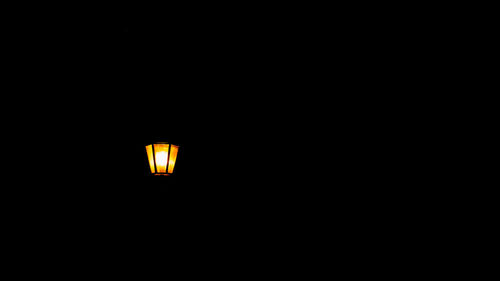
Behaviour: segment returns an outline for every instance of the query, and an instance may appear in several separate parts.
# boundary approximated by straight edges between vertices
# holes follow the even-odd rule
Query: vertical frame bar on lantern
[[[151,144],[152,148],[153,161],[154,165],[154,172],[155,176],[157,174],[156,161],[155,153],[154,144]]]
[[[166,174],[169,174],[168,169],[169,171],[169,161],[171,153],[171,145],[169,142],[168,147],[167,161],[166,166]]]

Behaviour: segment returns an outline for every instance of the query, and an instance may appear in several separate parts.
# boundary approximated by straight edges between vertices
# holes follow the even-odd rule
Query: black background
[[[3,90],[1,100],[3,155],[1,202],[3,239],[12,250],[7,260],[21,268],[16,273],[66,269],[79,276],[95,268],[111,269],[112,274],[136,272],[142,280],[150,268],[160,268],[168,275],[176,271],[184,275],[237,271],[240,276],[271,269],[296,276],[302,268],[308,278],[322,266],[342,268],[355,267],[350,273],[371,272],[358,261],[394,268],[393,260],[385,263],[384,254],[406,264],[405,255],[428,249],[440,229],[458,210],[442,203],[463,204],[452,196],[465,191],[449,185],[449,178],[462,179],[462,175],[447,177],[447,162],[449,149],[456,140],[441,140],[456,116],[441,111],[451,107],[452,98],[437,98],[452,82],[442,85],[444,66],[462,64],[450,45],[440,45],[455,22],[448,22],[441,30],[431,23],[425,30],[420,12],[412,18],[413,7],[392,12],[391,7],[377,7],[391,16],[375,12],[370,6],[358,4],[351,9],[285,5],[237,6],[189,4],[184,7],[146,8],[124,3],[111,9],[79,7],[67,10],[42,4],[51,14],[31,6],[22,7],[20,15],[7,16],[1,29]],[[173,176],[153,177],[149,172],[144,146],[160,140],[181,146]]]
[[[112,20],[105,19],[69,24],[65,21],[44,22],[13,34],[9,56],[13,63],[9,73],[14,85],[8,103],[16,108],[10,117],[16,121],[9,126],[9,143],[14,160],[11,184],[4,191],[4,200],[22,238],[30,248],[67,245],[69,252],[96,253],[107,251],[120,255],[123,260],[150,250],[155,257],[168,250],[162,258],[175,259],[195,253],[200,256],[232,255],[238,252],[289,251],[290,233],[302,231],[293,227],[301,222],[312,223],[316,218],[305,213],[320,213],[327,205],[312,203],[320,182],[307,164],[312,155],[319,155],[315,148],[319,143],[311,140],[317,127],[322,126],[324,110],[321,106],[311,109],[318,99],[304,96],[304,91],[315,87],[314,76],[296,74],[312,71],[296,54],[297,47],[304,45],[295,37],[299,29],[274,27],[243,21],[234,26],[230,20],[210,20],[210,16],[184,15],[153,21],[124,14]],[[150,175],[144,146],[157,141],[166,141],[181,146],[174,173],[171,177],[154,177]],[[23,165],[32,165],[35,169],[24,169]],[[29,234],[36,232],[36,240]]]
[[[376,47],[381,39],[377,31],[349,17],[280,11],[258,16],[250,11],[220,15],[206,12],[202,7],[156,15],[128,8],[92,18],[55,20],[31,23],[14,31],[6,55],[12,63],[5,78],[13,83],[3,107],[14,110],[6,116],[7,146],[13,158],[10,185],[3,190],[5,205],[19,235],[30,249],[43,248],[42,253],[61,245],[69,254],[80,253],[104,260],[113,253],[113,262],[127,264],[140,258],[174,262],[189,268],[197,258],[207,267],[214,262],[234,266],[245,264],[235,257],[264,261],[274,267],[303,255],[306,251],[327,246],[320,237],[335,233],[339,248],[348,240],[367,241],[360,235],[384,225],[382,221],[397,205],[409,204],[412,195],[422,192],[413,187],[417,177],[406,177],[400,154],[389,155],[387,147],[394,148],[417,135],[396,134],[393,138],[386,138],[390,130],[408,125],[395,123],[400,113],[383,110],[395,100],[380,94],[401,88],[397,83],[383,84],[387,76]],[[173,176],[155,177],[150,175],[144,146],[157,141],[165,141],[181,146]],[[410,106],[404,102],[395,110],[406,111]],[[397,72],[401,68],[396,64],[390,67]],[[402,192],[401,183],[411,187]]]

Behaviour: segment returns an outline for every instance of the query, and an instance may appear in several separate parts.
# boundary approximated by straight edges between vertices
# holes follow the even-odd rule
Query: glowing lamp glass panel
[[[146,146],[146,150],[151,173],[157,175],[168,175],[173,173],[174,168],[177,157],[179,146],[173,145],[166,143],[159,143],[155,144]]]
[[[151,172],[153,175],[155,172],[155,165],[153,155],[152,145],[148,145],[147,147],[146,145],[146,149],[149,163]]]
[[[178,150],[178,146],[172,145],[171,144],[170,160],[169,158],[168,169],[168,173],[173,173],[173,171],[177,157]]]

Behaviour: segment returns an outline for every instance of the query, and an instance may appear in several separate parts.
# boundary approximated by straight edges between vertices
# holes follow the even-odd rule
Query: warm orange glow
[[[152,145],[148,145],[147,147],[146,145],[147,154],[149,162],[151,173],[155,173],[154,159],[153,158]]]
[[[167,144],[154,144],[155,160],[157,173],[166,173],[167,169],[167,162],[169,149],[169,145]]]
[[[179,147],[175,145],[170,145],[171,148],[169,152],[169,144],[165,143],[159,143],[155,144],[146,146],[146,150],[150,167],[151,173],[156,175],[160,174],[167,175],[173,173],[173,171],[177,157]],[[168,166],[168,173],[167,170],[167,164]]]
[[[175,164],[177,156],[178,150],[178,146],[172,145],[171,146],[171,150],[170,157],[168,165],[168,173],[173,173],[173,171]]]

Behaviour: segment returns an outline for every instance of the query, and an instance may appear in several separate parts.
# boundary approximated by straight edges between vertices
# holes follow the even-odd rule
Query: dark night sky
[[[285,85],[294,79],[288,67],[297,62],[284,43],[280,45],[273,30],[264,29],[257,35],[247,25],[235,26],[223,21],[204,22],[207,18],[168,20],[161,24],[123,15],[117,20],[74,25],[45,24],[22,35],[24,41],[16,41],[19,60],[11,69],[25,78],[13,98],[31,118],[21,120],[13,129],[13,142],[19,141],[19,135],[29,134],[22,147],[34,147],[21,152],[20,160],[31,158],[38,159],[36,172],[28,173],[20,171],[16,181],[22,188],[11,187],[4,191],[16,211],[43,229],[86,229],[90,232],[100,231],[123,242],[130,238],[146,243],[153,237],[181,241],[175,247],[189,243],[194,247],[208,247],[247,232],[255,233],[257,225],[266,225],[267,230],[296,219],[306,201],[297,202],[304,178],[297,175],[304,170],[296,159],[311,149],[301,141],[305,135],[304,105],[300,92],[307,83],[295,80],[293,89]],[[144,146],[154,141],[168,141],[181,146],[174,176],[161,178],[149,176]],[[193,241],[200,232],[213,244]]]
[[[371,118],[382,111],[373,106],[375,98],[361,95],[365,87],[376,87],[376,79],[359,79],[358,72],[369,71],[370,63],[363,67],[366,42],[353,42],[353,35],[340,25],[332,30],[325,29],[325,18],[283,13],[281,18],[239,13],[220,18],[199,8],[182,13],[166,12],[166,17],[147,17],[130,9],[117,11],[114,18],[104,17],[74,24],[48,23],[13,33],[20,40],[11,40],[13,64],[9,72],[16,86],[9,97],[11,106],[16,106],[15,123],[7,124],[9,146],[27,148],[10,152],[16,154],[14,167],[25,165],[27,159],[36,159],[34,172],[16,170],[12,174],[15,179],[3,192],[15,222],[21,222],[32,231],[41,232],[39,241],[46,241],[55,232],[59,234],[56,239],[81,250],[100,252],[104,248],[123,255],[123,259],[155,249],[169,252],[164,258],[169,260],[190,259],[193,255],[209,260],[220,254],[228,257],[244,253],[264,260],[269,253],[290,254],[300,252],[305,245],[296,243],[314,229],[320,235],[333,225],[340,229],[367,216],[393,195],[391,185],[400,183],[398,178],[382,179],[384,162],[375,161],[384,151],[379,144],[383,139],[385,120]],[[155,141],[166,141],[181,146],[174,174],[170,177],[153,177],[149,175],[144,146]],[[388,143],[395,144],[405,137],[400,135]],[[44,243],[33,242],[31,247],[40,247]]]

